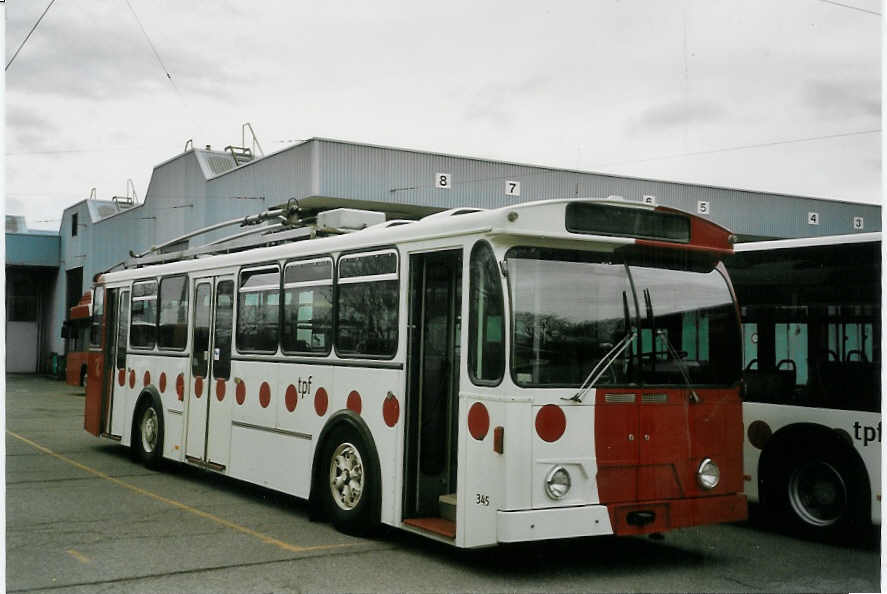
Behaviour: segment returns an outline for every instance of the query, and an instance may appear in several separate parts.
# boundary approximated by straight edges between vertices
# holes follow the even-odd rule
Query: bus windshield
[[[579,386],[598,362],[634,328],[639,338],[612,363],[598,381],[598,385],[641,384],[669,385],[685,383],[684,373],[694,385],[731,385],[739,379],[741,351],[737,311],[725,278],[713,267],[695,268],[657,267],[646,261],[627,261],[619,255],[521,247],[508,250],[507,261],[512,314],[512,372],[515,383],[524,387],[572,387]]]

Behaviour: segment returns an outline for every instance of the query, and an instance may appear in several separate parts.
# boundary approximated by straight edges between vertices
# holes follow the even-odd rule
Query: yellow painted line
[[[77,551],[73,549],[69,549],[65,551],[81,563],[87,564],[93,562],[90,558]]]
[[[69,464],[77,468],[137,493],[198,516],[239,532],[253,537],[265,543],[270,544],[287,551],[297,553],[322,550],[327,550],[355,546],[354,543],[302,546],[291,544],[209,513],[172,499],[168,498],[113,477],[53,451],[46,447],[11,431],[7,430],[8,434],[44,453]]]

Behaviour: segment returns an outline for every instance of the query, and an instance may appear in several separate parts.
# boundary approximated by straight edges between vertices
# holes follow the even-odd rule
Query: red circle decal
[[[327,410],[328,406],[328,397],[327,393],[324,388],[320,387],[316,392],[314,398],[314,405],[316,413],[320,416],[324,416]]]
[[[362,402],[360,394],[356,391],[351,391],[348,396],[346,403],[346,407],[354,412],[359,415],[362,409]]]
[[[166,384],[167,380],[165,372],[162,372],[159,379],[159,389],[161,393],[165,393]]]
[[[226,391],[226,383],[224,379],[217,379],[216,386],[216,395],[219,402],[223,401]]]
[[[199,376],[195,379],[195,384],[194,391],[195,395],[198,399],[202,396],[203,386],[203,377]]]
[[[179,401],[183,401],[184,395],[184,374],[180,373],[177,377],[176,382],[176,390]]]
[[[134,370],[130,370],[129,383],[131,389],[134,388],[136,379],[135,372]]]
[[[488,432],[490,423],[489,413],[483,403],[477,402],[469,408],[468,419],[468,425],[469,431],[473,438],[477,440],[483,440]]]
[[[144,387],[146,387],[151,384],[150,379],[150,372],[146,370],[143,377],[143,383]]]
[[[260,388],[259,395],[259,400],[260,404],[263,408],[267,408],[269,406],[271,398],[271,393],[269,384],[267,382],[263,382]]]
[[[298,393],[295,387],[291,383],[288,387],[285,394],[285,404],[288,411],[293,412],[297,406],[298,398]]]
[[[118,382],[121,387],[125,385],[126,378],[126,374],[124,369],[120,369],[118,372]]]
[[[553,404],[548,404],[541,407],[536,415],[535,424],[536,431],[540,438],[547,442],[553,442],[559,439],[565,431],[566,427],[566,417],[561,407]]]
[[[383,403],[383,418],[385,423],[390,427],[394,427],[399,419],[399,403],[397,399],[393,394],[389,392]]]
[[[243,405],[245,401],[246,391],[245,382],[241,380],[241,381],[237,382],[236,393],[235,395],[238,405]]]

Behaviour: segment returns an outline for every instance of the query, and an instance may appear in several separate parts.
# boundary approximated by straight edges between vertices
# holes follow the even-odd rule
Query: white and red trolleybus
[[[746,491],[751,501],[759,501],[769,510],[806,531],[823,536],[853,535],[851,529],[880,523],[881,477],[881,233],[860,234],[739,244],[727,263],[741,306],[743,326],[746,436],[744,450]]]
[[[487,211],[458,208],[411,222],[391,220],[348,233],[320,237],[363,211],[338,210],[319,214],[305,240],[105,273],[96,279],[93,344],[85,418],[86,430],[127,444],[150,466],[164,457],[309,499],[344,531],[360,532],[381,522],[462,547],[586,535],[637,534],[746,518],[747,508],[742,489],[741,346],[738,310],[721,258],[732,251],[730,232],[701,218],[666,208],[588,200],[552,200]]]

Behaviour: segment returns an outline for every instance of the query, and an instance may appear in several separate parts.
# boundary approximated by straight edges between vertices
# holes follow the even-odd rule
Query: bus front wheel
[[[377,523],[379,502],[379,486],[376,480],[378,476],[370,450],[356,429],[346,424],[342,424],[331,431],[324,443],[323,453],[317,479],[321,482],[325,511],[335,527],[345,533],[363,535],[372,530]]]
[[[132,435],[132,447],[137,459],[144,463],[147,468],[156,469],[159,465],[162,458],[163,444],[163,424],[162,409],[157,400],[150,395],[145,395],[136,410]]]

